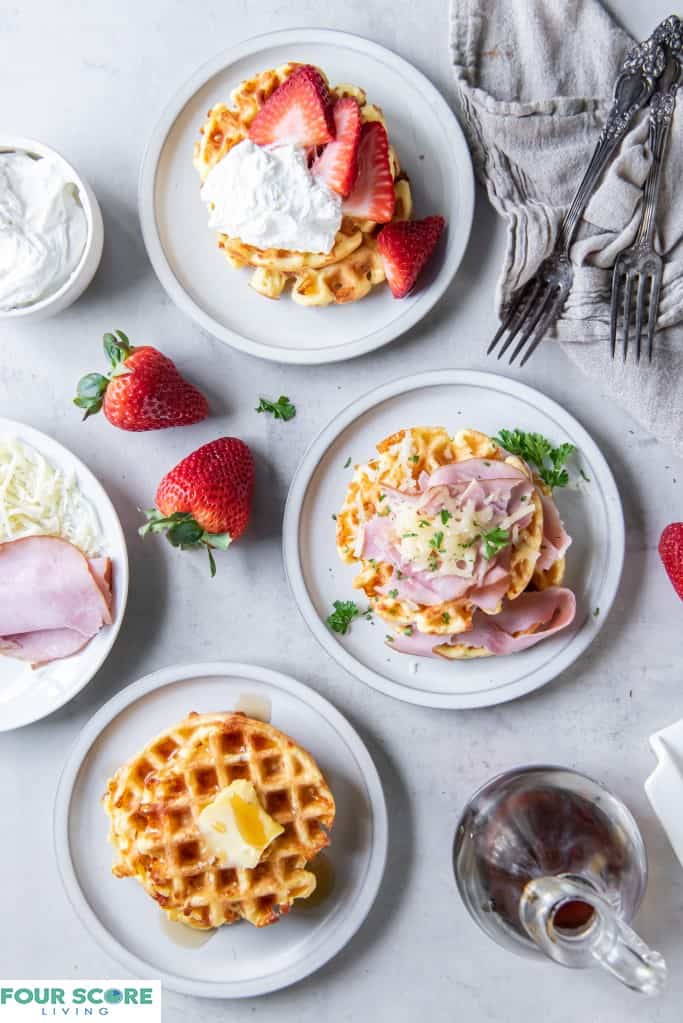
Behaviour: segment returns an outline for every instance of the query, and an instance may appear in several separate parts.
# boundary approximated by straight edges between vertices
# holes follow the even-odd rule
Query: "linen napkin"
[[[553,247],[559,224],[585,171],[608,111],[620,65],[634,42],[596,0],[451,0],[451,51],[464,126],[470,138],[476,170],[496,211],[507,221],[507,248],[497,295],[499,313],[518,287],[528,280]],[[643,184],[651,162],[646,111],[641,113],[606,172],[585,213],[570,255],[574,266],[573,289],[561,317],[544,344],[557,340],[591,380],[624,404],[645,428],[683,454],[683,96],[680,92],[665,159],[657,217],[657,248],[666,259],[652,366],[644,359],[636,368],[633,347],[624,365],[619,348],[614,363],[610,358],[609,329],[611,269],[618,253],[632,242],[639,224]]]

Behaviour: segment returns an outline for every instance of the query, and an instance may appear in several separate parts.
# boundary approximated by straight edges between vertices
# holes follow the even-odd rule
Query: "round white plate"
[[[363,922],[377,894],[385,866],[387,846],[387,816],[380,779],[362,740],[337,710],[317,693],[288,677],[260,667],[233,663],[210,663],[168,667],[132,684],[107,703],[84,728],[69,756],[57,792],[54,821],[57,862],[68,897],[84,925],[108,954],[135,974],[160,978],[164,986],[184,994],[220,998],[253,996],[282,988],[316,971],[345,945]],[[246,923],[220,928],[200,948],[176,943],[164,922],[165,916],[134,879],[117,880],[110,874],[115,852],[107,842],[108,821],[100,802],[109,776],[152,737],[193,710],[200,712],[234,709],[242,695],[268,698],[272,706],[271,722],[310,751],[325,774],[335,797],[337,811],[330,847],[319,855],[331,865],[334,881],[326,899],[310,906],[296,902],[291,912],[269,928],[257,929]],[[175,931],[186,937],[189,929],[177,924]]]
[[[112,611],[113,624],[104,627],[80,652],[68,658],[52,662],[34,670],[24,663],[8,657],[0,657],[0,732],[16,728],[41,719],[61,707],[85,687],[105,661],[115,641],[122,623],[128,594],[129,570],[126,543],[118,516],[106,492],[88,468],[72,453],[47,435],[24,424],[0,417],[0,435],[15,437],[36,449],[54,465],[75,476],[79,487],[96,511],[100,523],[103,542],[102,553],[112,559],[112,580],[114,603]]]
[[[452,110],[427,78],[400,57],[376,44],[351,34],[317,29],[294,29],[252,38],[222,53],[200,69],[170,102],[154,131],[143,160],[139,188],[139,212],[147,252],[160,281],[173,301],[211,335],[242,351],[279,362],[313,364],[350,358],[380,347],[418,322],[444,293],[460,264],[470,232],[474,198],[473,174],[468,147]],[[267,300],[248,286],[250,271],[231,268],[217,247],[215,232],[208,229],[206,208],[200,199],[198,176],[192,164],[193,147],[208,110],[219,101],[229,104],[231,91],[244,79],[292,60],[320,65],[332,83],[350,82],[366,88],[370,102],[380,105],[386,116],[390,138],[411,181],[417,217],[440,213],[447,219],[447,230],[415,293],[397,302],[386,287],[377,287],[363,301],[320,309],[300,307],[287,294],[278,301]]]
[[[576,420],[554,402],[532,388],[503,377],[481,372],[442,370],[392,382],[357,400],[330,423],[310,446],[292,482],[286,506],[283,530],[284,562],[293,593],[306,622],[325,649],[352,674],[374,688],[405,701],[432,707],[453,708],[482,707],[514,699],[552,680],[584,651],[601,627],[615,598],[624,558],[624,524],[620,498],[611,472],[599,448]],[[573,542],[568,554],[565,584],[577,595],[577,615],[572,627],[527,650],[507,657],[490,657],[461,662],[424,658],[416,659],[392,651],[383,640],[387,630],[380,618],[356,620],[345,637],[332,632],[324,623],[334,600],[355,599],[362,608],[364,603],[350,584],[357,570],[338,561],[333,516],[340,508],[353,471],[352,464],[370,459],[378,442],[401,428],[422,425],[442,425],[453,432],[467,426],[494,435],[501,427],[540,432],[556,443],[571,441],[580,453],[572,462],[573,486],[557,491],[557,503]],[[579,466],[591,482],[584,482],[578,473]]]

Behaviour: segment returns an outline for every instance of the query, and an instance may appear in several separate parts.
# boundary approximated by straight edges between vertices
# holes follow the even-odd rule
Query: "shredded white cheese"
[[[36,449],[12,437],[1,437],[0,442],[0,543],[35,535],[48,535],[61,537],[74,544],[88,557],[96,556],[101,551],[101,531],[96,511],[80,490],[73,474],[67,474],[54,466]]]

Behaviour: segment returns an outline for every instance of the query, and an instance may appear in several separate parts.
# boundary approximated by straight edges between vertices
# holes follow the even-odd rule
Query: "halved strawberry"
[[[303,65],[275,90],[253,119],[248,132],[249,138],[258,145],[279,144],[310,146],[324,145],[334,139],[334,125],[327,87],[319,71],[311,65]]]
[[[389,148],[387,134],[381,122],[365,122],[362,127],[358,152],[358,173],[353,189],[343,205],[343,213],[379,223],[387,223],[393,217],[395,202],[395,193],[389,158]]]
[[[321,179],[334,191],[343,197],[348,196],[354,185],[358,171],[358,153],[361,130],[361,118],[359,103],[353,97],[344,97],[335,103],[332,110],[335,128],[335,139],[327,144],[312,166],[312,173]]]
[[[424,266],[433,252],[444,227],[444,218],[440,216],[431,216],[421,220],[413,221],[399,221],[386,225],[380,232],[377,238],[377,245],[382,258],[388,283],[394,297],[399,298],[405,297],[411,290]]]

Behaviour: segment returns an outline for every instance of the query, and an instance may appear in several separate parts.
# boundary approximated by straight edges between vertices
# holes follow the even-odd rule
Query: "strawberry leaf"
[[[109,381],[106,376],[96,373],[90,373],[80,379],[77,388],[77,396],[74,400],[74,404],[85,411],[84,420],[100,411],[103,403],[103,398]]]
[[[111,333],[105,333],[103,337],[103,345],[105,353],[111,364],[114,370],[132,354],[132,349],[129,341],[126,335],[121,331],[116,331],[118,337]]]
[[[204,532],[202,536],[202,541],[206,546],[215,548],[226,551],[232,542],[232,538],[230,533],[211,534],[211,533]]]

